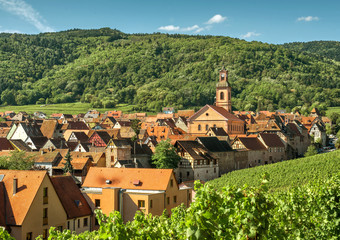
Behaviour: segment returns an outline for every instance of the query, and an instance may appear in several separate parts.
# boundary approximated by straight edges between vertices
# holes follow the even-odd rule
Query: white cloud
[[[17,30],[3,29],[0,28],[0,33],[21,33],[21,32]]]
[[[23,19],[36,27],[39,31],[44,32],[52,32],[55,30],[54,29],[48,26],[45,22],[45,21],[40,15],[33,7],[22,0],[0,0],[0,8],[1,8],[11,13],[21,17]]]
[[[247,32],[246,34],[242,35],[241,34],[241,38],[247,38],[259,36],[262,35],[260,33],[252,32]]]
[[[202,31],[206,30],[206,28],[199,28],[194,32],[197,33],[198,33]]]
[[[167,26],[162,26],[158,28],[158,30],[173,31],[179,30],[181,28],[179,26],[169,25]]]
[[[180,29],[183,31],[192,31],[200,28],[199,27],[198,25],[193,25],[193,26],[185,28]]]
[[[319,17],[308,16],[306,17],[300,17],[296,20],[299,21],[303,21],[307,22],[314,21],[318,21],[319,19]]]
[[[221,16],[223,15],[217,14],[216,15],[209,19],[208,22],[205,23],[208,24],[220,23],[226,20],[228,18],[226,17]]]

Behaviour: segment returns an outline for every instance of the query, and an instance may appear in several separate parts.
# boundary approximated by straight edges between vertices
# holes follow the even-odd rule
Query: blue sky
[[[76,28],[89,29],[106,27],[115,28],[126,33],[151,33],[155,32],[212,35],[228,36],[253,41],[259,41],[271,43],[281,43],[299,41],[328,40],[340,41],[340,1],[336,0],[248,0],[226,0],[222,1],[206,0],[174,0],[170,1],[160,0],[155,1],[129,0],[120,1],[116,0],[53,0],[0,0],[0,32],[14,32],[32,34],[51,31],[59,31]]]

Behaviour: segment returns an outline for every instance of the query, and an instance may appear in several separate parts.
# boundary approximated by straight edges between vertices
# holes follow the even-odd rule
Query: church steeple
[[[223,66],[219,73],[219,81],[216,86],[216,106],[222,107],[226,109],[226,110],[230,112],[232,111],[231,102],[231,87],[229,86],[228,77],[228,72]]]

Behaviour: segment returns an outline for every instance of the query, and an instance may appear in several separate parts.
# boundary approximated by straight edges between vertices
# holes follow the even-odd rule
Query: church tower
[[[229,86],[228,77],[228,71],[223,67],[221,71],[220,69],[219,76],[219,81],[216,86],[216,106],[225,108],[228,112],[232,112],[231,99],[231,87]]]

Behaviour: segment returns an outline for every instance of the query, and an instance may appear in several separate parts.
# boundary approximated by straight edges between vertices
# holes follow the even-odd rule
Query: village
[[[251,111],[232,111],[231,87],[228,80],[228,71],[223,68],[219,73],[216,89],[216,100],[214,105],[206,105],[196,112],[192,110],[176,110],[170,107],[164,107],[163,112],[156,115],[149,115],[145,113],[126,113],[114,110],[101,113],[95,110],[90,110],[86,113],[76,115],[57,113],[47,116],[42,112],[37,112],[32,115],[22,112],[0,112],[0,117],[4,119],[0,124],[0,158],[9,157],[15,152],[23,152],[34,161],[34,170],[0,170],[0,197],[0,223],[15,239],[33,239],[40,235],[47,239],[49,227],[53,226],[60,230],[69,229],[78,233],[98,229],[98,222],[93,211],[100,208],[105,215],[119,210],[124,221],[131,221],[138,210],[146,214],[161,215],[165,209],[169,215],[172,208],[184,204],[187,208],[195,198],[194,181],[199,180],[203,183],[235,170],[275,163],[304,156],[311,143],[317,142],[321,148],[327,146],[326,124],[331,124],[331,119],[322,116],[315,107],[309,116],[304,116],[297,112],[293,113],[261,111],[256,113]],[[178,165],[175,169],[155,169],[151,159],[158,145],[161,141],[169,141],[180,158]],[[65,165],[67,160],[71,160],[72,172],[65,174]],[[133,126],[138,122],[138,132]]]

